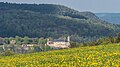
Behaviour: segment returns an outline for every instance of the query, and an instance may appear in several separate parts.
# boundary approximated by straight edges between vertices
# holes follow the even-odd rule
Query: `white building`
[[[49,40],[48,38],[47,45],[51,47],[60,49],[61,48],[69,48],[70,46],[70,37],[69,36],[65,39],[59,39]]]

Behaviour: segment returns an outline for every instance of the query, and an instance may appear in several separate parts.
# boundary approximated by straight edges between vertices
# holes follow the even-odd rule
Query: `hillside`
[[[94,14],[90,12],[80,12],[73,9],[69,8],[65,6],[49,4],[21,4],[5,3],[1,2],[0,5],[0,37],[13,37],[18,36],[25,37],[23,36],[36,37],[46,37],[44,38],[50,37],[57,38],[66,35],[71,35],[74,40],[78,40],[78,42],[81,38],[79,37],[87,38],[86,41],[91,40],[93,40],[100,37],[107,36],[112,36],[116,35],[116,33],[120,31],[120,27],[119,25],[111,24],[101,20]]]
[[[96,13],[96,14],[100,19],[110,22],[114,24],[120,24],[120,13]]]
[[[35,67],[33,66],[44,67],[54,66],[56,67],[60,66],[61,67],[88,67],[86,66],[95,67],[110,67],[108,66],[115,67],[119,67],[120,65],[120,57],[119,59],[120,55],[120,44],[110,44],[112,45],[108,44],[110,45],[93,46],[89,47],[83,47],[70,49],[60,50],[51,51],[47,52],[43,52],[30,54],[23,54],[8,56],[0,56],[0,63],[1,67],[8,66],[13,67],[11,66],[30,67]]]

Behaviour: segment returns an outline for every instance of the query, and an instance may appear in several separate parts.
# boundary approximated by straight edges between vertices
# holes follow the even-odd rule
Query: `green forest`
[[[27,36],[33,38],[39,37],[48,38],[48,37],[57,38],[64,36],[70,35],[73,41],[81,42],[95,40],[101,37],[111,36],[115,36],[118,31],[119,33],[120,29],[120,25],[112,24],[108,23],[105,21],[100,20],[94,13],[88,12],[80,12],[62,5],[46,4],[23,4],[7,3],[0,2],[0,37],[4,37],[2,38],[9,37],[13,37],[18,36],[22,37]]]

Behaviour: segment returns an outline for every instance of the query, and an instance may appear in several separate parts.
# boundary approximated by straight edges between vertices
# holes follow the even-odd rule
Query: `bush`
[[[75,42],[70,42],[71,49],[72,48],[79,47],[81,45],[79,43]]]
[[[3,56],[10,56],[16,54],[14,52],[7,50],[9,51],[6,51],[0,54]]]

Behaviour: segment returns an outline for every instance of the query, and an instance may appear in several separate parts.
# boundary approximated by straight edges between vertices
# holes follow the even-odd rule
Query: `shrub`
[[[1,55],[4,56],[10,56],[15,54],[15,53],[9,50],[8,51],[2,52]]]

